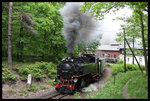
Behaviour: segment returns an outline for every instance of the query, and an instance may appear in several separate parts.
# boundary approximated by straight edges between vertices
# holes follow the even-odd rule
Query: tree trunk
[[[124,72],[126,72],[126,50],[125,37],[125,28],[123,28],[124,34]]]
[[[23,59],[23,46],[24,48],[23,44],[25,44],[21,41],[18,43],[20,43],[20,47],[19,45],[20,51],[20,60],[22,63]],[[22,32],[23,34],[23,28],[22,23],[21,21],[20,34],[20,36],[21,40],[23,36]]]
[[[141,12],[140,14],[140,18],[141,24],[141,28],[142,40],[144,53],[145,63],[146,71],[146,75],[148,75],[148,65],[146,51],[145,42],[144,33],[144,29],[143,20],[143,16]]]
[[[11,67],[11,70],[13,66],[12,65],[12,51],[11,38],[12,34],[11,33],[11,25],[12,21],[11,17],[12,13],[12,7],[13,3],[11,2],[9,2],[9,16],[8,29],[8,67]]]

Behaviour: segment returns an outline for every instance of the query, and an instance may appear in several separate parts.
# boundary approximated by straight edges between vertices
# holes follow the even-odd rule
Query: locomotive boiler
[[[57,66],[57,77],[55,78],[56,84],[56,90],[61,93],[68,94],[72,94],[76,91],[80,91],[82,87],[88,86],[91,83],[96,81],[100,79],[100,78],[103,74],[104,69],[105,65],[105,59],[103,59],[99,57],[94,54],[83,54],[85,55],[77,56],[72,56],[62,59],[61,63]]]

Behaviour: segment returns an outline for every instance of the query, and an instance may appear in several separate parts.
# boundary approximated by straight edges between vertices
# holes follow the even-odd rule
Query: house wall
[[[120,52],[118,51],[101,51],[97,50],[96,53],[97,54],[102,57],[103,57],[103,53],[105,57],[106,56],[109,54],[110,56],[110,58],[115,58],[114,55],[116,55],[116,59],[118,59],[120,54]]]
[[[145,61],[144,56],[136,56],[137,60],[138,61],[140,65],[145,65]],[[126,63],[128,64],[132,64],[133,58],[132,56],[126,56]],[[119,58],[123,60],[124,60],[124,55],[120,55]],[[134,64],[138,64],[137,63],[135,59],[134,57]]]

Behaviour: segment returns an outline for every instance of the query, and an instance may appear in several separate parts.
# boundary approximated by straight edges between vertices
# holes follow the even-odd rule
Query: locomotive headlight
[[[76,83],[78,80],[76,77],[73,81]]]
[[[71,59],[71,62],[73,62],[73,59]]]

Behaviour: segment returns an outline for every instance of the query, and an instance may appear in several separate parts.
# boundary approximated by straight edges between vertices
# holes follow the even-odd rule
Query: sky
[[[104,45],[112,43],[117,43],[115,42],[116,34],[116,33],[121,31],[121,26],[119,25],[124,24],[124,22],[119,20],[113,20],[114,18],[119,17],[127,17],[132,15],[132,10],[130,8],[124,7],[126,8],[120,9],[120,10],[115,13],[117,14],[111,13],[109,13],[104,16],[104,20],[100,21],[100,26],[101,24],[100,29],[101,33],[103,34],[102,37],[101,41],[100,41],[102,45]]]
[[[122,31],[121,26],[121,24],[125,24],[126,23],[120,20],[112,20],[115,19],[117,17],[125,17],[125,18],[130,16],[132,15],[132,11],[129,7],[126,7],[122,8],[117,11],[116,12],[116,13],[111,12],[111,11],[107,14],[105,15],[103,20],[99,21],[100,23],[100,27],[98,24],[99,29],[97,30],[99,35],[99,31],[101,35],[102,33],[102,39],[100,41],[101,45],[109,45],[111,43],[117,43],[115,40],[116,36],[117,38],[117,33]],[[139,47],[138,43],[142,40],[137,40],[135,44],[135,46],[138,46]],[[82,2],[76,2],[79,3],[84,3]],[[93,37],[95,37],[94,35]]]

